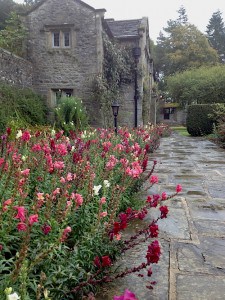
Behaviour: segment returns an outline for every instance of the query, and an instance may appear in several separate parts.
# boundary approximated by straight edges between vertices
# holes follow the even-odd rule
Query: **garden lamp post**
[[[119,108],[119,104],[114,102],[111,107],[112,107],[113,114],[114,118],[114,124],[115,134],[117,135],[118,128],[117,123],[117,119]]]
[[[133,54],[135,62],[135,70],[134,74],[135,78],[134,77],[135,91],[134,96],[135,114],[135,127],[137,127],[138,121],[138,101],[139,97],[138,84],[138,70],[137,70],[139,59],[141,55],[141,48],[139,47],[134,47],[133,50]]]

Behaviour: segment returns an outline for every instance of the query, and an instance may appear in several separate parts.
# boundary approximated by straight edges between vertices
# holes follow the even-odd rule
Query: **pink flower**
[[[29,224],[32,225],[34,223],[38,222],[38,214],[33,214],[35,215],[30,215],[29,218]]]
[[[138,300],[138,298],[136,298],[135,294],[130,291],[127,289],[126,289],[123,295],[119,296],[114,296],[113,300]]]
[[[106,198],[104,197],[103,196],[100,200],[100,204],[105,204],[106,202]]]
[[[157,183],[158,183],[158,176],[151,176],[150,179],[150,183],[154,184]]]
[[[166,192],[163,192],[161,198],[163,200],[167,200],[167,196]]]
[[[107,216],[107,212],[105,211],[106,212],[101,212],[100,215],[100,217],[106,217]]]
[[[114,168],[118,161],[115,157],[114,155],[110,155],[110,159],[109,160],[106,164],[106,169],[108,170],[112,170]]]
[[[21,175],[26,176],[28,176],[30,172],[30,169],[26,169],[22,171],[21,170]]]
[[[61,177],[60,180],[61,183],[65,183],[66,181],[67,180],[63,177]]]
[[[67,145],[62,143],[63,144],[59,144],[55,145],[55,147],[56,151],[59,155],[64,156],[67,154]]]
[[[27,227],[28,226],[24,223],[21,222],[17,224],[17,227],[18,231],[26,231]]]
[[[59,169],[59,170],[64,168],[65,166],[63,161],[55,161],[53,165],[55,169]]]
[[[42,150],[41,145],[39,144],[34,144],[32,148],[30,149],[34,152],[37,152]]]
[[[5,162],[4,158],[0,158],[0,168],[4,163]]]
[[[50,225],[46,224],[44,224],[41,228],[44,234],[46,235],[52,230]]]
[[[66,180],[68,181],[72,181],[73,179],[73,174],[69,172],[67,175]]]
[[[30,131],[24,131],[21,137],[22,141],[25,141],[26,142],[30,140],[31,136],[29,132]]]
[[[67,226],[64,230],[60,239],[60,242],[63,242],[67,239],[68,235],[72,230],[70,226]]]
[[[75,202],[77,206],[81,206],[83,202],[83,199],[82,195],[81,195],[77,193],[72,193],[71,196],[71,200],[72,198]]]
[[[176,187],[176,192],[178,193],[182,191],[182,186],[178,184]]]
[[[13,208],[17,209],[17,215],[15,217],[16,219],[20,219],[21,222],[24,222],[26,218],[25,216],[26,212],[25,208],[22,206],[16,206]]]

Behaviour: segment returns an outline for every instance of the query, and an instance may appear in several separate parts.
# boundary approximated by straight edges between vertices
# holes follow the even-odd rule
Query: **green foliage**
[[[158,57],[156,61],[156,67],[159,71],[165,75],[170,75],[175,73],[179,71],[183,71],[195,67],[199,67],[203,65],[215,65],[218,61],[218,56],[216,50],[211,47],[206,37],[198,30],[196,26],[187,22],[187,17],[184,9],[179,9],[179,17],[176,21],[170,20],[167,22],[168,26],[164,30],[166,34],[161,33],[157,41],[156,52]]]
[[[41,125],[46,124],[47,120],[47,109],[43,98],[36,94],[30,89],[21,89],[4,84],[0,84],[0,132],[3,132],[7,126],[12,127],[16,130],[19,128],[24,128],[28,126]]]
[[[188,106],[187,117],[187,121],[186,121],[188,133],[193,136],[200,136],[209,134],[213,132],[213,127],[214,121],[212,117],[210,116],[216,106],[212,104],[195,104],[197,105],[192,105]]]
[[[221,15],[223,14],[218,10],[219,11],[214,12],[210,20],[209,19],[209,23],[207,26],[207,31],[206,29],[207,36],[210,42],[214,49],[218,51],[220,58],[221,62],[225,61],[225,28],[223,20]]]
[[[76,130],[80,130],[86,128],[88,124],[88,120],[86,112],[84,106],[83,108],[82,100],[76,97],[62,97],[58,105],[55,110],[56,118],[56,124],[59,128],[63,129],[67,135],[71,129],[72,131]]]
[[[6,20],[6,25],[5,29],[1,30],[0,33],[0,47],[1,47],[11,52],[20,56],[24,55],[23,54],[23,43],[26,36],[26,30],[19,16],[15,11],[10,14],[10,18]]]
[[[11,12],[14,10],[15,6],[15,2],[12,0],[0,0],[0,30],[4,29],[6,25],[6,21],[9,17]]]
[[[204,67],[197,69],[190,70],[167,77],[166,82],[166,86],[169,93],[171,97],[183,107],[187,105],[196,104],[217,103],[221,103],[225,102],[225,88],[224,84],[225,78],[225,65],[219,65],[210,68]]]

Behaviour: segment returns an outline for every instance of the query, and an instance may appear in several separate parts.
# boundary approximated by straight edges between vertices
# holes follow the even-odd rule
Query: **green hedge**
[[[186,126],[187,124],[187,130],[190,135],[195,136],[200,136],[209,134],[213,132],[213,127],[214,119],[209,115],[212,115],[215,108],[217,104],[194,104],[196,105],[192,105],[188,106],[187,117]]]
[[[4,132],[7,126],[13,126],[13,124],[18,127],[24,127],[38,125],[45,125],[47,121],[47,108],[45,104],[44,99],[35,93],[30,89],[19,89],[19,88],[4,84],[0,84],[0,133]]]

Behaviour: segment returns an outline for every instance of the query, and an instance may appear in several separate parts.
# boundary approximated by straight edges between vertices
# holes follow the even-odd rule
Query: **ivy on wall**
[[[110,40],[107,35],[104,34],[103,37],[104,60],[103,63],[103,73],[95,77],[93,90],[95,99],[100,103],[101,110],[103,118],[104,126],[108,127],[112,122],[111,104],[116,101],[120,98],[120,92],[122,84],[128,84],[133,81],[134,67],[134,61],[132,55],[131,49],[127,49]]]

